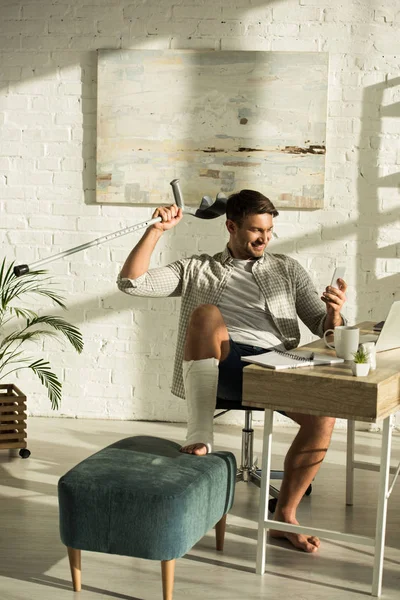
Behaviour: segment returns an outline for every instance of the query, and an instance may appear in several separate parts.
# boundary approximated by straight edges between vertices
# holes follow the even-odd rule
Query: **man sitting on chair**
[[[249,189],[229,196],[226,209],[229,240],[224,250],[214,256],[203,254],[179,260],[160,268],[149,269],[150,259],[160,237],[179,223],[182,217],[182,210],[175,205],[157,208],[152,217],[160,216],[163,220],[148,228],[128,257],[118,277],[118,288],[132,295],[153,297],[182,296],[172,390],[179,397],[186,398],[188,409],[188,433],[182,452],[199,455],[212,451],[213,435],[213,416],[217,397],[242,402],[242,369],[247,364],[241,361],[241,356],[264,352],[269,349],[289,350],[298,346],[300,339],[298,317],[317,336],[322,337],[325,330],[344,324],[341,309],[345,301],[346,283],[340,278],[338,288],[327,286],[320,299],[306,270],[290,256],[265,252],[273,233],[273,219],[278,213],[271,201],[261,193]],[[286,413],[301,426],[285,458],[284,474],[275,513],[275,520],[296,524],[296,509],[305,492],[315,476],[326,454],[335,422],[335,418]],[[270,536],[287,538],[294,546],[307,552],[315,552],[321,543],[317,537],[272,530]]]

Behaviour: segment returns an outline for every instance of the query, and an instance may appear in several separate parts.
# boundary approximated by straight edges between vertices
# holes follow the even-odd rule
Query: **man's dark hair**
[[[267,213],[276,218],[279,214],[272,202],[265,196],[259,192],[245,189],[233,194],[229,196],[226,206],[226,213],[227,219],[231,220],[240,226],[246,217],[250,215]]]

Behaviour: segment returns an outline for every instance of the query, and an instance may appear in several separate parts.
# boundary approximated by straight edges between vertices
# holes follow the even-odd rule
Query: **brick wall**
[[[94,205],[96,94],[96,50],[100,48],[197,48],[237,50],[319,51],[330,54],[325,209],[313,212],[283,211],[275,225],[280,239],[274,242],[273,250],[291,254],[309,270],[319,290],[324,288],[337,264],[346,263],[349,286],[346,313],[350,320],[383,319],[392,301],[400,297],[399,205],[400,119],[400,9],[397,0],[378,1],[258,0],[147,0],[65,0],[61,3],[49,0],[2,1],[0,9],[0,241],[2,254],[19,262],[31,262],[148,218],[150,209]],[[64,390],[60,415],[131,419],[185,420],[185,404],[169,392],[179,302],[175,300],[130,299],[117,291],[114,282],[122,261],[141,234],[134,234],[48,265],[65,294],[69,310],[67,318],[81,327],[86,347],[82,356],[48,341],[42,350],[63,382]],[[189,219],[163,239],[152,264],[158,265],[195,251],[219,251],[223,223],[195,223]],[[52,414],[44,389],[31,375],[22,373],[17,382],[28,394],[31,415]],[[304,342],[311,337],[304,331]]]

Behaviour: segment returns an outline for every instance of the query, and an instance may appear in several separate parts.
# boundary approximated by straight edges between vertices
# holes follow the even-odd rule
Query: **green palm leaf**
[[[42,359],[37,360],[29,364],[23,364],[30,362],[32,358],[26,358],[18,361],[20,366],[9,371],[4,375],[0,379],[3,379],[11,373],[15,371],[24,369],[25,368],[30,368],[39,378],[41,382],[48,389],[48,396],[51,402],[52,409],[58,409],[61,398],[61,393],[62,385],[57,376],[50,370],[50,364]]]
[[[64,298],[52,288],[53,282],[44,270],[32,271],[19,277],[15,276],[13,270],[14,263],[7,264],[4,258],[0,265],[0,379],[7,377],[10,373],[27,368],[31,369],[39,378],[41,382],[47,389],[52,408],[58,408],[61,398],[61,384],[58,378],[51,370],[50,364],[42,359],[36,360],[24,356],[23,343],[31,341],[36,341],[46,337],[57,337],[62,334],[78,353],[82,353],[83,345],[82,336],[78,328],[71,324],[61,317],[44,315],[40,316],[34,310],[14,305],[15,301],[21,302],[25,297],[37,296],[48,299],[59,307],[65,309]],[[2,338],[2,328],[7,323],[7,330],[10,330],[10,323],[14,318],[16,326],[12,332]],[[17,324],[22,318],[25,322],[22,327]]]
[[[40,359],[30,364],[28,368],[32,369],[34,373],[38,376],[41,382],[47,389],[49,398],[51,403],[52,409],[58,409],[61,398],[61,394],[62,384],[54,373],[50,369],[50,364],[46,361]]]
[[[1,265],[0,270],[0,288],[2,288],[12,279],[13,275],[13,270],[14,262],[12,262],[6,270],[6,265],[5,258],[4,258]]]
[[[81,332],[74,326],[65,321],[62,317],[48,316],[37,316],[27,321],[26,329],[27,328],[40,324],[45,324],[53,328],[63,334],[73,346],[78,353],[81,353],[83,349],[83,344]]]
[[[1,340],[0,345],[0,349],[7,349],[14,343],[18,341],[19,345],[26,341],[35,341],[43,336],[56,337],[57,333],[43,329],[39,329],[31,331],[27,331],[25,330],[14,332],[6,336]]]
[[[30,309],[26,309],[18,307],[14,307],[10,306],[9,305],[8,310],[10,313],[10,318],[7,320],[11,320],[14,316],[18,318],[24,318],[27,320],[33,318],[37,316],[37,313]],[[5,321],[4,324],[6,323]]]
[[[1,301],[2,309],[5,310],[10,302],[15,299],[20,297],[25,294],[35,294],[46,297],[62,308],[66,309],[62,296],[53,290],[42,286],[43,284],[48,282],[48,278],[38,281],[31,278],[31,274],[28,274],[17,279],[9,281],[1,290]]]

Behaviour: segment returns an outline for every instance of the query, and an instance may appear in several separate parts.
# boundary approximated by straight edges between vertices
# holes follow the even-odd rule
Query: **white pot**
[[[370,364],[368,363],[357,363],[353,362],[352,365],[352,371],[354,376],[367,376],[369,372],[370,368]]]

